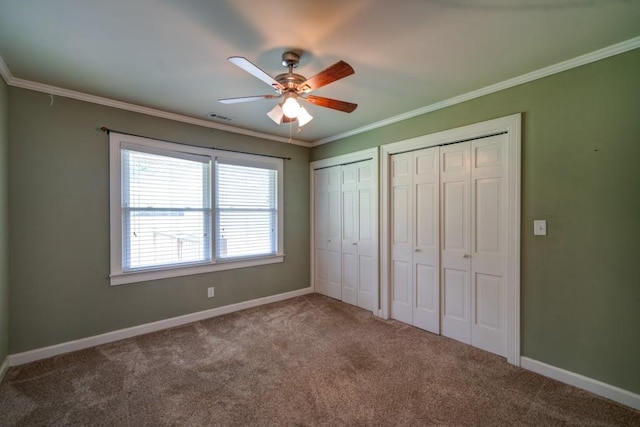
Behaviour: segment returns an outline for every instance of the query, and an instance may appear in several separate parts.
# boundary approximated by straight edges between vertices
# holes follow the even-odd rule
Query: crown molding
[[[9,86],[9,82],[12,77],[9,69],[7,65],[4,61],[2,57],[0,55],[0,75]]]
[[[640,36],[606,47],[532,72],[510,79],[458,96],[439,102],[355,129],[312,142],[313,147],[349,137],[408,119],[477,98],[503,90],[565,71],[603,59],[635,49],[640,47]]]
[[[4,61],[0,56],[0,74],[8,85],[31,90],[106,106],[171,120],[224,131],[284,143],[310,147],[312,143],[272,135],[231,126],[183,115],[111,99],[40,83],[14,77]]]

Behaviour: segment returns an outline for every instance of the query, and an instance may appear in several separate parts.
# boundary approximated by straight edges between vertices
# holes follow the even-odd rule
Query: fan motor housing
[[[282,84],[285,88],[290,89],[296,89],[301,84],[306,81],[305,77],[301,75],[293,73],[284,73],[276,76],[275,79],[278,83]]]

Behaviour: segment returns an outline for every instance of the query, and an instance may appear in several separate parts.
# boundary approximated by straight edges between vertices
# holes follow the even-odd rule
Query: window
[[[170,152],[159,154],[146,153],[143,148],[121,146],[122,188],[122,234],[123,244],[122,271],[127,272],[143,269],[211,261],[211,254],[209,242],[211,210],[210,197],[210,165],[209,158],[203,156],[190,158]]]
[[[220,260],[251,256],[274,255],[277,251],[277,239],[274,231],[277,227],[277,219],[278,215],[276,187],[277,171],[263,166],[254,166],[244,162],[236,162],[218,158],[216,162],[216,233],[218,245],[216,247],[216,258]]]
[[[119,284],[264,264],[282,261],[282,213],[278,210],[282,199],[282,160],[278,159],[188,146],[111,132],[110,137],[111,210],[111,284]]]

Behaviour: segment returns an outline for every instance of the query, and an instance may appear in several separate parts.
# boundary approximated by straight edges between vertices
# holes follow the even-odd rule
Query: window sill
[[[276,263],[280,263],[284,261],[284,254],[281,254],[273,256],[213,263],[210,264],[151,270],[125,273],[115,273],[110,275],[110,285],[112,286],[140,282],[205,273],[264,265]]]

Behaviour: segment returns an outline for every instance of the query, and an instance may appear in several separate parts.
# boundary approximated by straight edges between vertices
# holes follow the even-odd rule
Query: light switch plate
[[[534,235],[542,236],[546,236],[547,234],[546,220],[534,220]]]

